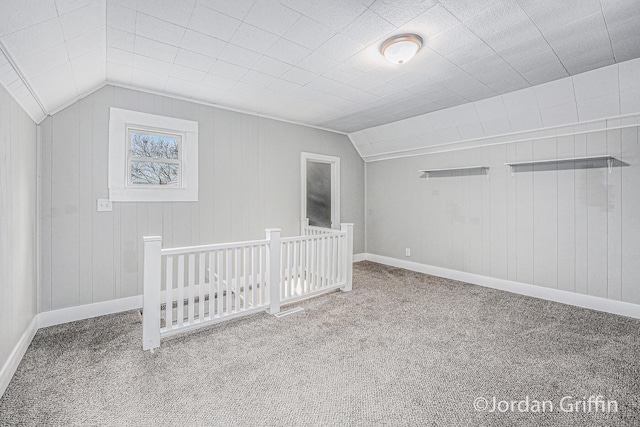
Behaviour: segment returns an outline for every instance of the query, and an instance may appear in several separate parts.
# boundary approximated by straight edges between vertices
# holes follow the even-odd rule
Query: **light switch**
[[[112,202],[108,199],[97,199],[97,211],[99,212],[103,212],[112,211],[113,205],[112,207]]]

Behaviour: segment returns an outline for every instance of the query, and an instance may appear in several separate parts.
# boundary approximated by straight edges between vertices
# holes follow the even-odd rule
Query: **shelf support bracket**
[[[612,173],[613,164],[613,160],[614,159],[611,158],[607,159],[608,167],[609,174],[610,173]]]

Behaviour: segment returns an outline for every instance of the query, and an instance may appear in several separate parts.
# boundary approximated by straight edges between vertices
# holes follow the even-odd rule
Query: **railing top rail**
[[[330,233],[337,230],[335,230],[335,229],[323,227],[316,226],[304,225],[304,228],[314,230],[321,231],[326,233]]]
[[[283,243],[297,241],[306,241],[317,240],[329,237],[338,236],[346,236],[347,232],[337,231],[333,231],[333,232],[314,235],[299,236],[283,238],[280,241]]]
[[[161,255],[175,255],[198,252],[226,249],[234,249],[242,247],[249,247],[269,244],[269,240],[255,240],[253,241],[247,241],[227,243],[212,244],[195,246],[188,247],[168,248],[161,250]]]

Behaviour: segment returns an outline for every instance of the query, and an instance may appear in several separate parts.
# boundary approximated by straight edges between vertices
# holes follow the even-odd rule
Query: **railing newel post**
[[[144,248],[144,253],[143,306],[143,350],[152,350],[160,346],[160,327],[161,295],[161,259],[162,237],[158,236],[143,236]]]
[[[344,240],[344,251],[343,258],[345,263],[344,270],[346,284],[340,289],[343,291],[352,291],[352,280],[353,258],[353,223],[341,223],[341,231],[346,233],[346,237]]]

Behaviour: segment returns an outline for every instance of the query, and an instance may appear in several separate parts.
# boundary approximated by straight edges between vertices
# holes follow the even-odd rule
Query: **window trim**
[[[109,154],[108,177],[109,197],[111,201],[122,202],[143,202],[198,201],[198,122],[170,117],[144,113],[111,107],[109,123]],[[130,129],[171,134],[182,136],[179,158],[181,165],[179,186],[162,186],[134,185],[130,184],[130,168],[129,143],[128,139]]]

